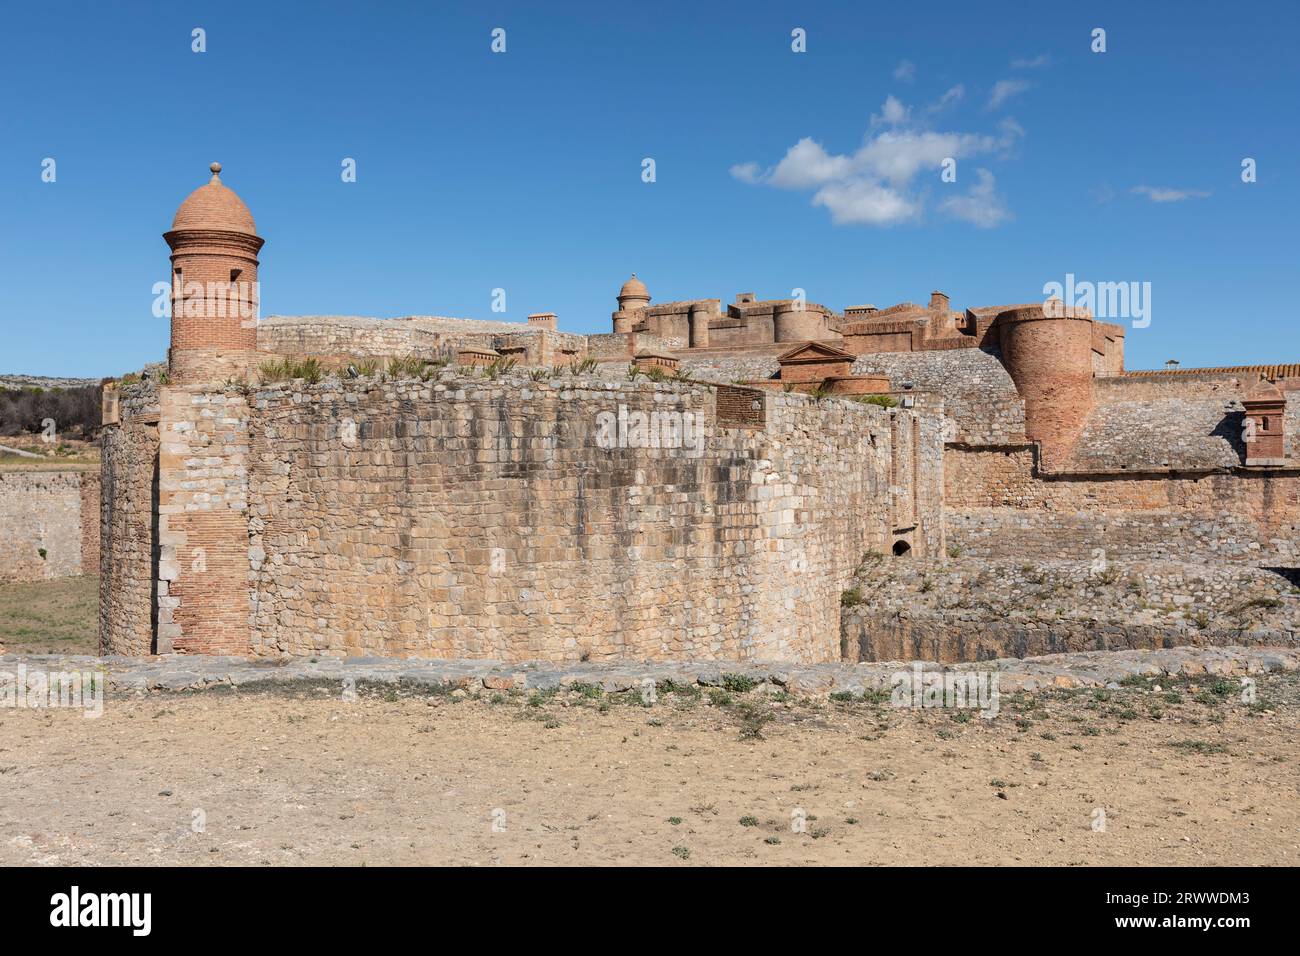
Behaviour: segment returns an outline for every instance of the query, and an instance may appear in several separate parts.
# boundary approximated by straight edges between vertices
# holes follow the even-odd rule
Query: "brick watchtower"
[[[645,284],[633,273],[621,288],[617,298],[619,309],[612,314],[614,333],[629,333],[642,316],[638,314],[650,305],[651,297]]]
[[[1040,443],[1042,468],[1048,472],[1063,468],[1079,437],[1093,405],[1093,377],[1091,350],[1093,322],[1087,310],[1064,307],[1058,299],[1051,299],[1046,306],[1022,307],[999,313],[995,319],[1003,361],[1024,402],[1025,434],[1029,439]]]
[[[172,310],[169,364],[174,384],[211,383],[245,379],[255,360],[257,345],[258,253],[265,240],[257,236],[253,217],[242,200],[219,180],[220,164],[213,162],[211,181],[192,192],[178,208],[171,230],[163,235],[172,251]]]

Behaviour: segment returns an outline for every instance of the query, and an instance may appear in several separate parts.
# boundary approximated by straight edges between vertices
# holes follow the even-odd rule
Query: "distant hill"
[[[74,388],[98,385],[102,379],[96,378],[67,378],[24,375],[0,375],[0,388],[18,389],[23,388],[40,388],[44,389],[59,388]]]

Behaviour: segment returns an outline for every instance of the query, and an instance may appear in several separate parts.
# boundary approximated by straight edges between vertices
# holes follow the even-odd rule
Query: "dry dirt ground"
[[[1002,698],[1002,714],[992,721],[941,711],[901,711],[875,698],[846,701],[759,699],[756,693],[670,689],[648,708],[635,693],[608,697],[592,687],[557,693],[487,693],[476,699],[426,689],[363,688],[354,703],[340,699],[339,687],[305,684],[276,690],[206,691],[108,700],[99,720],[72,711],[0,710],[0,864],[371,864],[781,864],[1295,865],[1300,859],[1300,737],[1297,732],[1300,674],[1261,677],[1258,702],[1244,705],[1231,682],[1135,682],[1116,691],[1062,691]]]

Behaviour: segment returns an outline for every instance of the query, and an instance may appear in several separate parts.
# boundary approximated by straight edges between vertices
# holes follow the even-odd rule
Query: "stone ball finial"
[[[211,163],[209,168],[213,175],[213,180],[217,180],[223,166],[218,162]]]

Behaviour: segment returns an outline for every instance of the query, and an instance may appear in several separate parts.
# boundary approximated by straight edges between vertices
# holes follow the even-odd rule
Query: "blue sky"
[[[166,230],[177,205],[221,161],[224,181],[250,205],[262,236],[262,314],[437,314],[522,321],[529,311],[555,310],[565,331],[607,331],[617,288],[635,270],[658,301],[753,292],[787,298],[796,287],[827,306],[925,300],[932,288],[948,291],[955,307],[1040,300],[1047,281],[1151,282],[1151,325],[1127,333],[1128,367],[1153,367],[1174,356],[1186,366],[1300,360],[1289,293],[1296,287],[1300,200],[1300,68],[1292,48],[1300,21],[1295,3],[1011,4],[929,3],[878,8],[859,3],[613,4],[227,3],[11,4],[0,39],[0,373],[116,375],[164,357],[168,322],[151,316],[152,284],[167,277]],[[944,183],[934,159],[955,151],[957,182]],[[1092,28],[1106,29],[1106,53],[1090,52]],[[1257,182],[1241,182],[1242,158],[1257,160]],[[207,53],[191,52],[193,28],[206,29]],[[505,288],[507,313],[491,312],[492,289]],[[489,50],[494,27],[506,29],[506,53]],[[357,182],[341,182],[343,158],[357,160]],[[57,160],[57,182],[40,181],[44,158]],[[806,30],[806,53],[791,51],[793,29]],[[656,182],[642,182],[643,158],[654,158]]]

